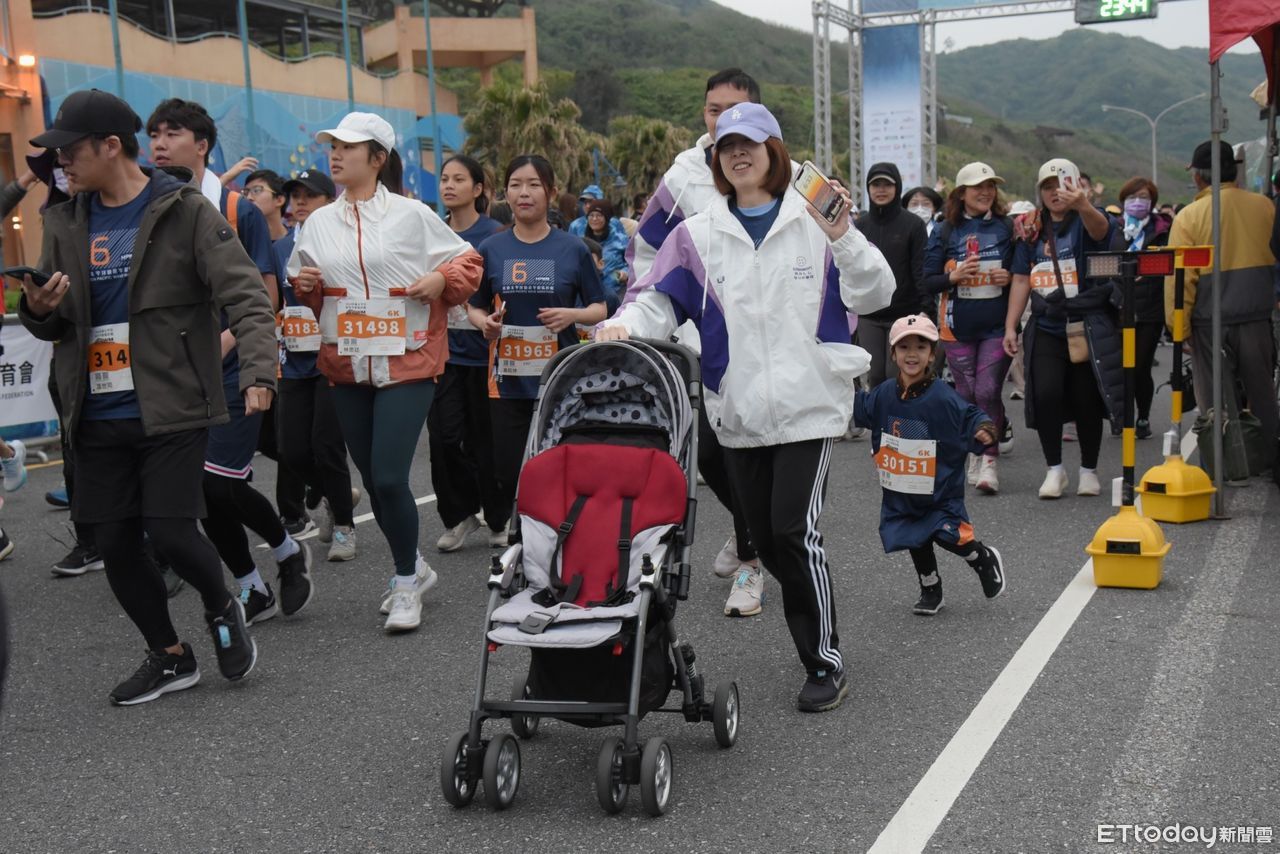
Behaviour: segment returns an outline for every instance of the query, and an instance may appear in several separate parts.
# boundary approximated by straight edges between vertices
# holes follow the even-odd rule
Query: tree
[[[606,152],[609,160],[626,179],[628,196],[640,193],[651,193],[677,154],[693,145],[692,133],[667,121],[636,116],[622,116],[610,121]]]
[[[463,151],[489,166],[500,179],[509,161],[519,154],[540,154],[551,162],[561,189],[575,192],[590,181],[592,174],[591,149],[605,145],[601,136],[589,132],[577,122],[582,112],[570,99],[552,100],[544,83],[528,88],[499,81],[480,92],[476,105],[465,115],[464,124],[468,137]]]
[[[576,103],[582,111],[582,124],[592,131],[605,132],[610,120],[621,104],[625,95],[625,88],[607,63],[596,62],[576,72],[568,97]]]

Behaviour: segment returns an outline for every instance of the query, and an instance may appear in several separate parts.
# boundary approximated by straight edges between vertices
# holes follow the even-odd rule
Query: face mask
[[[913,214],[914,214],[927,223],[933,218],[933,209],[929,206],[913,206],[915,205],[908,207],[908,211]]]
[[[61,167],[55,167],[53,170],[53,175],[55,186],[65,194],[69,194],[69,191],[66,176]]]
[[[1136,197],[1131,197],[1124,202],[1124,210],[1127,215],[1139,220],[1147,217],[1150,213],[1152,204],[1150,200]]]

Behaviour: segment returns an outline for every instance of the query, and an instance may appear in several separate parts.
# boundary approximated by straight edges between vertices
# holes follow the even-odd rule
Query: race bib
[[[457,305],[449,308],[447,315],[447,326],[448,330],[477,332],[476,326],[472,325],[468,317],[468,313],[465,305]]]
[[[283,309],[280,333],[286,350],[293,352],[315,352],[320,349],[321,339],[320,327],[311,309],[305,306],[288,306]]]
[[[957,294],[960,298],[969,299],[991,299],[1001,297],[1005,290],[1003,286],[995,284],[992,279],[994,271],[1001,269],[1001,261],[997,259],[979,261],[979,272],[974,276],[957,285]]]
[[[88,365],[90,393],[95,394],[129,391],[134,389],[131,367],[131,359],[128,322],[93,327],[88,352]]]
[[[338,301],[337,329],[338,353],[343,356],[383,356],[402,355],[407,351],[405,338],[407,326],[405,300],[401,298],[371,298],[367,299],[342,299]]]
[[[1057,280],[1054,273],[1052,261],[1045,261],[1035,265],[1032,269],[1030,275],[1031,287],[1042,295],[1047,297],[1057,289]],[[1064,293],[1067,298],[1072,298],[1077,296],[1079,292],[1079,282],[1075,258],[1060,258],[1059,263]]]
[[[909,494],[932,495],[936,476],[936,441],[904,439],[886,433],[881,435],[881,444],[875,458],[881,487],[892,491]]]
[[[497,349],[497,373],[502,376],[540,376],[546,365],[558,351],[558,339],[556,333],[544,326],[512,326],[504,325]]]

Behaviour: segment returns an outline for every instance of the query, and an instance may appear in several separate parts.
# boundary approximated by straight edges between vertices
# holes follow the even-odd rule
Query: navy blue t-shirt
[[[478,290],[470,304],[491,313],[505,306],[504,337],[489,343],[490,398],[536,400],[540,369],[553,353],[579,342],[574,323],[549,340],[538,314],[542,308],[587,306],[606,301],[601,280],[589,249],[579,238],[553,227],[547,236],[535,243],[524,243],[511,231],[502,231],[485,240],[478,249],[485,266]]]
[[[1083,292],[1103,282],[1084,278],[1085,264],[1084,257],[1086,253],[1105,251],[1109,249],[1116,228],[1114,219],[1100,211],[1108,221],[1108,231],[1102,240],[1096,241],[1089,236],[1082,219],[1075,211],[1070,211],[1064,221],[1050,225],[1056,235],[1056,249],[1060,264],[1069,259],[1074,262],[1079,291]],[[1013,275],[1030,275],[1034,266],[1052,260],[1048,252],[1046,234],[1042,234],[1032,243],[1018,240],[1010,270]],[[1038,329],[1059,337],[1066,337],[1066,320],[1051,318],[1041,312],[1034,317]]]
[[[132,200],[121,206],[109,207],[102,203],[97,192],[91,196],[89,218],[89,280],[91,300],[91,324],[95,327],[117,324],[128,325],[130,319],[128,277],[138,231],[151,195],[149,186]],[[81,418],[93,420],[142,418],[135,390],[130,390],[93,394],[91,382],[86,395]],[[96,359],[115,363],[121,353],[120,347],[90,352],[88,369],[92,375]],[[97,368],[108,368],[114,365],[100,364]]]
[[[283,306],[297,306],[301,305],[287,279],[287,263],[295,244],[296,228],[273,242],[272,247],[276,263],[276,276],[280,286]],[[287,351],[281,344],[281,377],[287,379],[309,379],[319,375],[317,352],[297,352]]]
[[[488,346],[481,332],[472,328],[453,328],[453,309],[451,309],[450,324],[448,331],[449,353],[449,362],[453,364],[473,367],[486,365],[488,361]],[[486,215],[481,214],[473,225],[457,234],[474,248],[478,248],[483,241],[503,228],[501,224]],[[469,323],[465,318],[465,314],[458,314],[458,323]],[[465,306],[456,307],[462,311],[466,311]]]
[[[780,207],[780,200],[776,198],[766,204],[754,207],[740,208],[735,201],[730,201],[730,209],[752,239],[756,248],[758,248],[776,220]]]
[[[261,273],[265,275],[277,274],[275,256],[272,249],[269,227],[264,216],[254,203],[242,194],[237,203],[237,233],[242,245]],[[237,351],[233,348],[223,360],[223,383],[226,388],[239,388],[239,360]],[[220,212],[226,218],[230,190],[224,186],[220,203]],[[229,329],[229,320],[224,311],[221,315],[221,329]]]

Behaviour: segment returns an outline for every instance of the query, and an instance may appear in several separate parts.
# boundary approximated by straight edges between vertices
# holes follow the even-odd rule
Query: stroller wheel
[[[625,804],[629,791],[629,786],[624,780],[622,755],[623,749],[622,739],[615,737],[605,738],[598,755],[596,775],[596,792],[599,803],[606,812],[613,814],[620,812]]]
[[[465,747],[469,733],[465,731],[456,734],[449,739],[441,756],[440,775],[441,787],[445,800],[454,807],[464,807],[470,804],[475,794],[477,781],[468,777]]]
[[[511,716],[511,728],[513,733],[521,739],[529,739],[535,736],[539,727],[540,717],[532,715],[521,715],[517,714]],[[531,698],[531,691],[528,685],[527,677],[521,677],[514,682],[511,694],[511,701],[519,701]]]
[[[723,748],[729,748],[734,745],[738,733],[740,709],[738,688],[736,682],[717,684],[712,707],[712,717],[716,742]]]
[[[665,740],[660,737],[653,737],[646,743],[641,756],[641,792],[643,808],[652,816],[659,816],[664,814],[669,806],[673,774],[673,767],[671,751]]]
[[[485,751],[483,767],[483,776],[486,800],[491,807],[500,810],[506,809],[514,800],[518,789],[520,772],[520,752],[518,742],[509,733],[499,733],[489,744]]]

